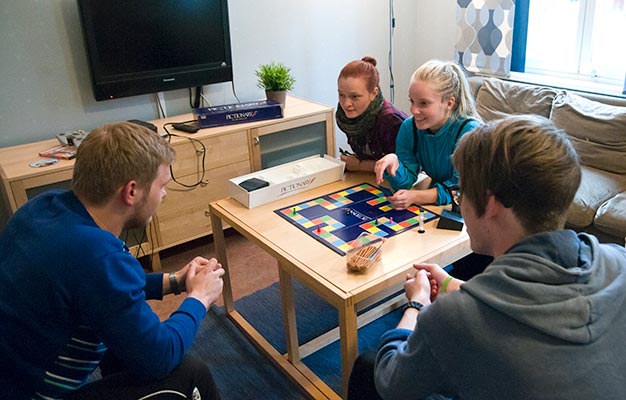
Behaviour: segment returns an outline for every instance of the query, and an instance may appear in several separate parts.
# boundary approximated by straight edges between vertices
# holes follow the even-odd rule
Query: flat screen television
[[[94,96],[97,101],[177,89],[194,87],[215,83],[232,81],[232,68],[227,0],[78,0],[79,11],[86,47]]]

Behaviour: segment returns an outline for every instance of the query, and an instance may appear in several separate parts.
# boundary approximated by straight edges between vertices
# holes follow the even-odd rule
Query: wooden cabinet
[[[234,132],[208,137],[195,141],[182,140],[174,143],[178,159],[172,167],[173,179],[167,186],[167,195],[160,206],[153,221],[157,228],[158,244],[160,248],[165,248],[212,233],[208,211],[208,203],[225,197],[228,192],[228,179],[250,172],[247,132],[243,129]]]
[[[191,113],[152,121],[160,131],[172,134],[169,139],[176,151],[176,162],[172,165],[173,179],[168,185],[166,197],[145,232],[130,232],[123,237],[137,256],[152,254],[152,267],[156,270],[160,269],[159,251],[212,233],[209,211],[210,202],[229,196],[228,180],[247,173],[312,155],[324,153],[335,156],[334,108],[288,95],[283,118],[203,129],[192,135],[172,129],[171,123],[188,121],[194,118]],[[44,141],[0,149],[0,172],[2,179],[4,198],[3,208],[11,215],[20,206],[37,194],[52,188],[70,188],[74,160],[62,160],[57,164],[40,168],[31,168],[29,163],[39,158],[38,153],[57,144],[56,138]]]

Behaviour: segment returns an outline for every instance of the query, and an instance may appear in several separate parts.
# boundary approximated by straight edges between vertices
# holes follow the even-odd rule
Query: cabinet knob
[[[205,210],[205,213],[204,213],[206,217],[210,217],[211,215],[209,210]]]
[[[259,137],[257,136],[255,137],[254,138],[254,143],[255,145],[259,145],[260,143]]]

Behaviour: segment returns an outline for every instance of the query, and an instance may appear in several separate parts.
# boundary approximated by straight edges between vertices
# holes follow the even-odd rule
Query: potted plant
[[[291,68],[285,66],[283,63],[272,62],[268,64],[261,64],[255,72],[256,76],[258,77],[257,86],[260,88],[265,90],[267,99],[278,101],[283,107],[285,103],[286,92],[292,89],[296,80],[291,73]]]

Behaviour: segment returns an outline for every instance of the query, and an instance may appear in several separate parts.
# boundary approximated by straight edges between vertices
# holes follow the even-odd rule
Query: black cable
[[[390,10],[389,9],[390,17],[390,36],[389,47],[388,60],[390,76],[390,95],[389,99],[393,104],[395,95],[395,88],[393,70],[393,36],[395,28],[395,17],[393,7],[393,0],[390,0],[389,4]]]
[[[202,86],[196,86],[195,90],[195,94],[193,106],[192,108],[198,108],[200,107],[200,103],[202,88]]]
[[[232,88],[233,94],[239,104],[241,102],[238,97],[236,93],[236,92],[234,84],[234,78],[231,82],[231,86]]]
[[[175,175],[173,169],[172,165],[170,165],[170,170],[172,181],[181,186],[187,188],[194,188],[204,183],[205,173],[206,173],[205,166],[206,153],[207,153],[205,145],[199,140],[192,138],[188,136],[184,136],[171,133],[166,126],[175,124],[174,122],[170,122],[163,125],[163,128],[166,132],[168,136],[168,142],[171,143],[171,137],[176,137],[185,138],[190,141],[196,151],[196,153],[200,152],[202,153],[201,164],[201,174],[200,179],[196,182],[192,184],[185,184],[177,180]],[[195,146],[195,144],[199,144],[201,146],[201,150],[198,150]],[[184,123],[198,122],[196,120],[191,120],[183,122]]]

